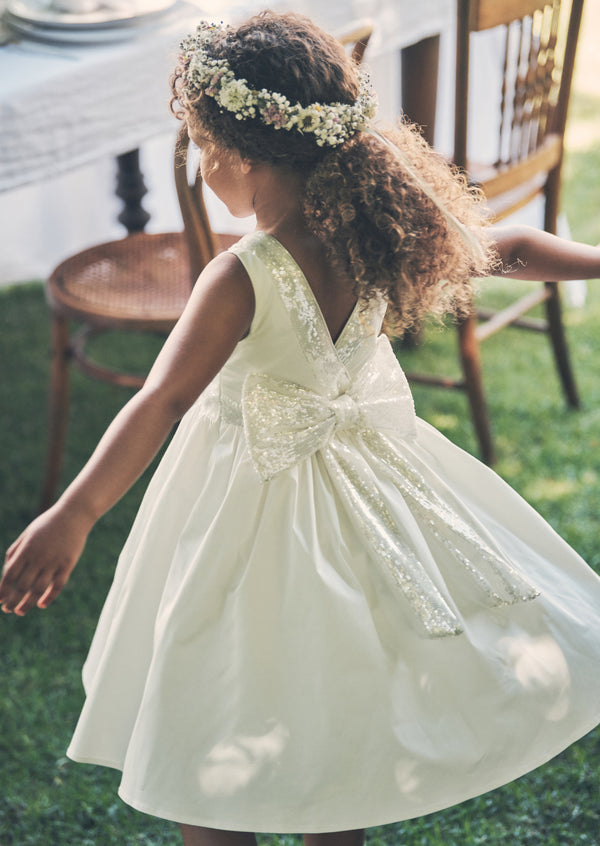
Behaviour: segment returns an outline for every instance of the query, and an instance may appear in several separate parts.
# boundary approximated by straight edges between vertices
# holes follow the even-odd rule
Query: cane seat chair
[[[71,363],[91,377],[129,388],[140,388],[144,381],[145,375],[114,370],[94,360],[88,353],[88,342],[101,333],[108,331],[166,334],[172,329],[184,309],[194,283],[205,264],[239,237],[212,234],[203,200],[200,175],[188,176],[191,151],[186,128],[182,127],[175,146],[174,166],[177,191],[184,224],[184,231],[155,234],[138,232],[118,240],[92,247],[66,259],[51,274],[46,285],[46,294],[52,318],[52,354],[46,467],[40,502],[40,511],[51,504],[58,483],[66,434],[69,402],[69,367]],[[71,323],[77,324],[76,331],[71,330]]]
[[[501,220],[541,195],[544,202],[544,230],[556,234],[564,135],[583,0],[458,0],[454,162],[466,171],[470,181],[482,188],[494,220]],[[579,406],[579,397],[570,361],[561,314],[559,284],[542,281],[539,288],[498,312],[474,308],[470,316],[457,324],[462,378],[455,380],[413,373],[407,374],[413,382],[456,388],[466,391],[482,458],[490,464],[496,459],[483,387],[479,343],[508,325],[548,333],[567,404],[575,408]],[[473,41],[479,33],[501,26],[504,54],[503,71],[497,99],[499,106],[497,156],[492,164],[477,165],[468,148],[469,122],[469,90],[472,74],[470,55]],[[542,303],[545,309],[545,318],[524,317],[525,312]]]

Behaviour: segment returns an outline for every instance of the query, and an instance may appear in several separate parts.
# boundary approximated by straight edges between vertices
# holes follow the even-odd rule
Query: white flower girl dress
[[[147,491],[123,553],[84,668],[87,699],[68,753],[75,760],[116,767],[124,772],[119,795],[137,809],[180,822],[239,831],[320,832],[366,827],[421,815],[465,800],[509,781],[550,759],[600,722],[600,579],[536,512],[487,467],[459,449],[415,415],[409,388],[381,328],[383,303],[356,309],[334,345],[309,285],[291,255],[274,237],[257,231],[233,247],[253,282],[256,306],[251,330],[217,377],[183,419]]]

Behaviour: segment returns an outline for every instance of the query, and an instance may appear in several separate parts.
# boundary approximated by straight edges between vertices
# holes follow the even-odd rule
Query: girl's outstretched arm
[[[600,278],[600,248],[570,241],[528,226],[496,226],[491,227],[490,232],[494,247],[501,261],[501,267],[498,271],[498,275],[527,280],[548,281],[560,281],[574,279],[585,279]]]
[[[199,278],[183,315],[164,345],[142,389],[128,402],[111,423],[90,459],[56,504],[30,524],[7,552],[0,585],[0,603],[2,610],[23,615],[35,605],[46,608],[62,590],[82,551],[91,527],[128,490],[154,457],[174,424],[193,403],[226,362],[237,343],[248,332],[254,311],[254,296],[250,280],[238,259],[230,254],[222,254],[210,263]]]

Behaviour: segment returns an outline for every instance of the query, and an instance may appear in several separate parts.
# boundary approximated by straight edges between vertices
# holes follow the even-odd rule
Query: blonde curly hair
[[[312,136],[275,129],[256,118],[238,120],[233,113],[221,110],[212,97],[185,88],[185,64],[179,63],[171,77],[171,108],[176,116],[202,128],[202,133],[223,152],[234,151],[250,161],[289,168],[304,175],[303,209],[307,227],[321,240],[333,265],[352,282],[356,295],[365,303],[382,294],[389,303],[387,322],[397,334],[429,314],[466,313],[471,303],[471,278],[488,274],[493,261],[485,226],[485,213],[480,193],[468,186],[466,179],[428,146],[416,128],[405,122],[378,135],[363,130],[336,148],[319,147]],[[359,90],[356,68],[338,41],[302,16],[264,11],[238,27],[222,30],[210,45],[216,59],[226,59],[235,74],[257,88],[276,89],[294,103],[354,103]],[[479,249],[473,250],[471,241],[479,241]]]

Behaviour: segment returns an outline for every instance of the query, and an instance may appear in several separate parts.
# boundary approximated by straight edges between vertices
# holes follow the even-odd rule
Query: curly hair
[[[311,135],[276,129],[255,118],[237,120],[235,114],[222,110],[212,97],[187,90],[184,81],[185,66],[178,64],[171,79],[172,94],[171,107],[175,115],[195,127],[223,152],[235,152],[252,162],[289,168],[301,174],[304,180],[303,212],[307,226],[321,241],[332,264],[353,284],[356,295],[365,303],[383,294],[389,304],[387,322],[398,333],[427,314],[465,313],[471,303],[471,277],[487,275],[491,264],[491,253],[484,226],[485,217],[479,193],[468,186],[466,179],[428,146],[416,128],[406,123],[381,132],[389,142],[366,131],[359,132],[337,148],[319,147]],[[253,87],[279,91],[293,103],[354,103],[359,90],[357,70],[339,42],[303,16],[265,11],[253,17],[237,28],[228,28],[215,36],[210,48],[214,59],[226,59],[237,77],[245,79]],[[463,224],[482,242],[476,255],[459,229]],[[422,188],[422,179],[436,196],[435,203]],[[415,180],[404,163],[408,160],[420,179]],[[459,220],[459,227],[448,224],[451,218]]]
[[[339,150],[329,151],[308,177],[305,188],[304,213],[308,226],[323,242],[329,258],[339,270],[352,279],[357,296],[366,301],[381,293],[389,303],[386,324],[399,333],[429,314],[440,317],[449,312],[459,315],[469,313],[472,299],[471,278],[488,274],[492,263],[490,241],[485,230],[481,193],[467,185],[466,178],[429,147],[416,127],[404,122],[398,128],[381,130],[381,137],[361,132]],[[435,196],[437,203],[430,199],[406,168],[404,159]],[[474,252],[460,225],[470,231],[480,248]],[[439,205],[460,224],[451,226]]]

